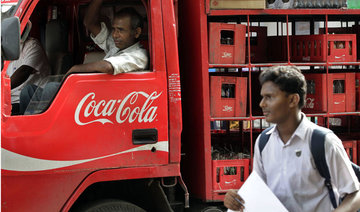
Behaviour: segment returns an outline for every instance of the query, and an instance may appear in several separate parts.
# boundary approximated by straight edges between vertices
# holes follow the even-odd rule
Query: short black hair
[[[305,78],[300,69],[294,66],[273,66],[266,70],[261,73],[259,77],[260,84],[262,85],[266,82],[270,81],[279,86],[280,90],[285,92],[288,94],[293,94],[297,93],[300,97],[299,105],[298,105],[300,109],[304,107],[305,103],[306,94],[307,86]]]
[[[131,21],[131,26],[132,30],[134,30],[139,27],[142,29],[143,27],[143,18],[134,8],[130,7],[125,7],[115,13],[114,18],[130,17]]]

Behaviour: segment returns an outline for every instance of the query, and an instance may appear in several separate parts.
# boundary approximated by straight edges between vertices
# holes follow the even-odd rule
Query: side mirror
[[[20,25],[19,18],[17,17],[11,17],[5,19],[1,21],[1,46],[2,54],[1,58],[2,62],[2,68],[3,66],[3,60],[15,60],[19,58],[20,52]]]

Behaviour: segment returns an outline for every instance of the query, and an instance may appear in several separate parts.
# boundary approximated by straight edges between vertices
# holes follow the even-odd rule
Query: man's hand
[[[351,212],[358,211],[360,208],[360,191],[357,191],[347,195],[346,196],[345,198],[336,210],[333,211],[335,212]]]
[[[237,194],[237,190],[232,189],[227,192],[225,196],[224,203],[225,207],[227,207],[229,209],[236,211],[242,211],[244,208],[243,203],[244,205],[244,200]]]
[[[76,70],[79,70],[78,66],[80,65],[75,65],[71,67],[63,77],[63,79],[61,80],[63,80],[68,77],[71,73],[74,73],[78,71]]]

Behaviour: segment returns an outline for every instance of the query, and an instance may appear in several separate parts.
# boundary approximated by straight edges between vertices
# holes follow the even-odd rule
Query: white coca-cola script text
[[[159,98],[162,92],[159,93],[155,91],[149,95],[145,92],[139,91],[135,91],[130,93],[123,99],[111,99],[107,101],[102,99],[103,100],[96,100],[95,98],[96,96],[94,92],[89,93],[84,96],[79,103],[75,111],[75,116],[74,114],[75,122],[79,125],[86,125],[91,123],[98,122],[103,124],[108,123],[114,124],[113,123],[114,118],[110,118],[115,114],[115,118],[116,122],[120,124],[126,122],[132,123],[136,121],[140,123],[153,122],[157,116],[157,112],[158,106],[153,104],[155,100]]]

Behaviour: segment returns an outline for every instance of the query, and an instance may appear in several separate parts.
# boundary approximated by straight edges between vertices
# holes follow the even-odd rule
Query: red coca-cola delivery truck
[[[175,185],[182,187],[182,209],[188,199],[186,187],[182,179],[180,169],[182,120],[180,82],[174,2],[157,0],[126,0],[124,1],[105,1],[101,12],[103,17],[111,19],[114,11],[126,6],[134,7],[146,20],[144,31],[141,41],[148,51],[150,56],[149,70],[113,76],[106,74],[75,74],[66,78],[53,100],[44,107],[44,102],[30,102],[29,107],[32,107],[32,115],[12,115],[10,79],[5,72],[9,63],[5,62],[1,77],[1,102],[2,150],[1,169],[2,211],[83,211],[96,208],[103,208],[107,210],[118,211],[171,211],[171,202],[176,204]],[[44,83],[57,80],[57,75],[65,73],[63,67],[70,67],[92,57],[101,59],[98,55],[102,55],[90,40],[82,22],[87,7],[90,1],[62,1],[34,0],[6,1],[2,1],[3,20],[6,15],[19,17],[21,33],[25,30],[27,22],[31,19],[32,27],[29,36],[35,37],[43,44],[52,68],[51,76],[47,77]],[[66,48],[54,48],[54,44]]]
[[[228,189],[238,189],[244,182],[250,171],[254,140],[261,130],[268,126],[258,108],[259,96],[258,74],[262,69],[277,63],[284,65],[292,65],[289,34],[296,34],[295,22],[308,21],[311,33],[323,21],[322,27],[327,29],[329,20],[352,23],[359,18],[360,10],[321,9],[273,10],[265,9],[265,1],[237,1],[234,5],[225,0],[105,0],[101,9],[100,19],[108,24],[117,10],[131,5],[146,19],[140,41],[149,53],[149,69],[143,71],[113,75],[97,73],[71,74],[62,81],[62,77],[72,65],[103,59],[104,54],[92,41],[83,23],[84,15],[91,0],[2,0],[2,19],[8,16],[17,16],[20,21],[20,34],[28,33],[42,44],[51,67],[51,74],[40,83],[40,87],[54,81],[61,82],[58,92],[50,101],[31,101],[23,115],[12,114],[10,79],[6,71],[12,57],[7,57],[1,72],[1,210],[14,212],[31,211],[198,211],[223,211],[222,201]],[[331,127],[331,123],[336,121],[336,130],[347,133],[356,132],[353,115],[359,115],[357,111],[339,111],[335,114],[327,113],[309,115],[314,122]],[[296,65],[311,67],[308,71],[316,69],[318,74],[328,74],[331,63],[306,61]],[[352,144],[346,147],[352,154],[352,159],[356,161],[357,136],[347,134]],[[355,72],[358,62],[350,61],[350,72]],[[32,26],[31,31],[26,26],[30,19]],[[4,31],[2,35],[9,37],[10,32]],[[347,101],[354,101],[346,94]],[[320,71],[317,66],[327,67]],[[233,153],[224,156],[224,151]],[[354,27],[345,30],[358,29]]]

